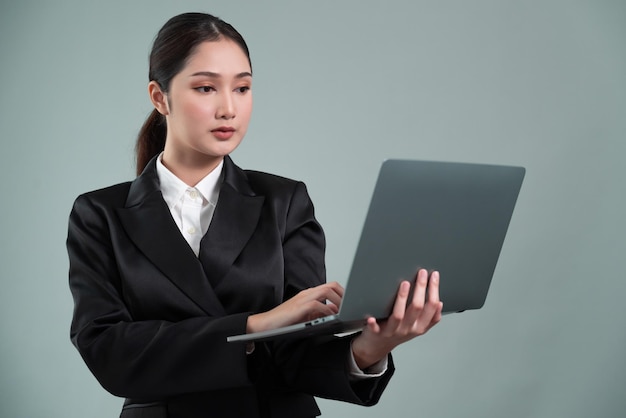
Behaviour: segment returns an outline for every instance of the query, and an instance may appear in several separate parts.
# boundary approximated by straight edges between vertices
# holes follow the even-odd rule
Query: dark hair
[[[180,72],[199,44],[206,41],[217,41],[223,38],[231,40],[241,47],[251,64],[248,48],[242,36],[231,25],[212,15],[203,13],[185,13],[174,17],[167,21],[158,33],[153,44],[149,62],[149,81],[156,81],[163,92],[168,92],[172,78]],[[137,174],[141,173],[151,158],[158,154],[164,149],[166,136],[166,118],[154,109],[144,123],[138,135],[135,149]]]

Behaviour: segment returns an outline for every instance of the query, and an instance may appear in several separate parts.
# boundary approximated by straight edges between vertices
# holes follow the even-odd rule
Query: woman
[[[440,320],[442,306],[438,296],[438,273],[432,273],[427,296],[428,272],[419,271],[413,300],[408,303],[410,283],[401,284],[392,316],[381,324],[371,317],[362,333],[349,337],[281,341],[252,345],[226,343],[227,336],[270,329],[337,312],[344,289],[336,283],[325,283],[324,235],[314,216],[312,204],[303,183],[264,173],[242,170],[227,156],[238,146],[246,132],[252,108],[252,70],[247,46],[238,32],[228,24],[208,14],[190,13],[173,17],[159,32],[150,55],[149,96],[155,108],[142,128],[137,143],[138,177],[133,181],[85,194],[76,199],[70,218],[67,244],[70,261],[70,283],[75,305],[70,338],[99,382],[111,393],[126,398],[121,417],[310,417],[320,415],[313,395],[366,405],[375,405],[394,370],[390,352],[396,346],[426,332]]]

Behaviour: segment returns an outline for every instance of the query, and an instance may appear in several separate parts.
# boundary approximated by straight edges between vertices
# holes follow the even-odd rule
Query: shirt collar
[[[186,184],[167,168],[161,161],[163,152],[157,157],[156,169],[160,184],[160,188],[164,199],[169,207],[172,207],[181,200],[184,193],[189,189],[196,189],[202,196],[204,200],[215,205],[219,196],[220,184],[220,180],[223,167],[223,161],[220,162],[218,166],[193,187]]]

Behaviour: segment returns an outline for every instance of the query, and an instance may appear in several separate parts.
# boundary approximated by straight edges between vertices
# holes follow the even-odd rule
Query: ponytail
[[[138,135],[135,149],[136,155],[136,171],[138,176],[142,172],[150,160],[164,150],[166,135],[166,124],[164,116],[154,109],[150,114],[144,123]]]

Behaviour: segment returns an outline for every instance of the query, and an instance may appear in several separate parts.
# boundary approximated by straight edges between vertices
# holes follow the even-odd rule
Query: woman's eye
[[[249,86],[243,86],[238,88],[235,90],[239,93],[245,93],[251,89],[251,87]]]
[[[196,87],[195,90],[202,93],[208,93],[215,90],[213,87],[209,86],[199,86],[201,87]]]

